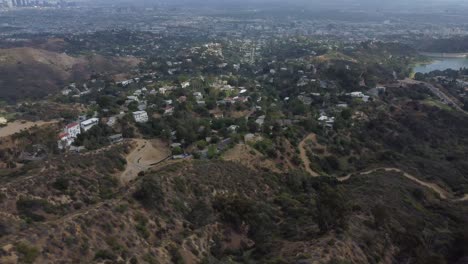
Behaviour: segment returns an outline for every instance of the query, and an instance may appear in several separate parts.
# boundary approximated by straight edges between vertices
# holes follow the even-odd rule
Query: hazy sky
[[[356,6],[369,7],[400,6],[404,7],[413,6],[430,6],[434,5],[443,6],[451,6],[455,4],[467,4],[468,0],[97,0],[103,2],[105,1],[110,3],[119,1],[132,3],[143,2],[150,4],[162,3],[189,3],[206,4],[211,3],[220,5],[225,4],[270,4],[275,3],[296,5],[299,4],[303,5],[330,6]]]
[[[168,2],[196,2],[200,3],[207,2],[232,3],[240,2],[247,3],[269,3],[273,2],[280,3],[298,3],[321,4],[327,3],[336,4],[358,4],[362,5],[401,4],[415,4],[413,3],[425,4],[438,3],[436,4],[462,3],[467,1],[465,0],[120,0],[123,1],[134,2],[141,1],[149,3]],[[113,0],[100,0],[103,1],[115,1]]]

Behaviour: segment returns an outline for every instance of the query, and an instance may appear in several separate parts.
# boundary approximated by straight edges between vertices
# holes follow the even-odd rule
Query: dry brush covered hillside
[[[237,163],[221,161],[189,161],[166,166],[143,174],[128,186],[121,188],[113,177],[123,170],[127,148],[120,147],[90,154],[85,158],[71,154],[63,159],[52,160],[43,168],[32,168],[27,175],[19,177],[2,177],[0,206],[2,213],[0,224],[0,263],[408,263],[456,263],[467,256],[467,204],[441,200],[437,195],[394,172],[377,171],[368,175],[357,176],[343,183],[327,178],[316,178],[300,173],[277,173],[246,168]],[[109,164],[104,168],[98,164]]]
[[[0,49],[0,97],[10,101],[25,98],[40,98],[57,91],[70,82],[89,79],[92,74],[105,73],[112,75],[127,72],[134,67],[138,65],[139,60],[135,58],[106,57],[98,55],[92,55],[73,57],[63,53],[28,47],[16,48]]]

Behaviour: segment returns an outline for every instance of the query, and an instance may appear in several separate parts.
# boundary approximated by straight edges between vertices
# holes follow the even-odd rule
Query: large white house
[[[94,126],[98,124],[99,123],[99,119],[97,118],[92,118],[87,120],[86,120],[82,122],[81,123],[81,127],[84,132],[88,131],[90,129]]]
[[[77,137],[81,132],[80,124],[75,122],[75,123],[68,124],[64,129],[62,133],[59,134],[58,147],[60,149],[65,149],[71,146],[74,142]]]
[[[68,125],[67,125],[64,132],[70,134],[68,135],[72,138],[76,138],[81,132],[80,124],[75,122],[76,123],[72,123]]]
[[[368,102],[370,97],[366,95],[361,92],[351,92],[349,95],[354,98],[361,98],[364,102]]]
[[[57,143],[60,150],[65,149],[72,145],[75,139],[76,138],[72,138],[68,133],[64,132],[60,134],[59,135],[59,139]]]
[[[148,120],[148,115],[146,111],[136,111],[138,112],[133,112],[133,116],[136,122],[140,123],[144,123],[148,122],[149,118]]]

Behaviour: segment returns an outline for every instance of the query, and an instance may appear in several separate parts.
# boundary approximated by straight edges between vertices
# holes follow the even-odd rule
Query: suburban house
[[[318,118],[318,122],[319,121],[327,127],[328,127],[332,128],[335,121],[335,118],[333,117],[329,117],[324,114],[320,114],[322,115]]]
[[[114,144],[119,143],[123,141],[123,135],[121,134],[116,134],[114,135],[108,137],[108,138],[111,144]]]
[[[64,149],[70,147],[81,132],[81,128],[79,123],[75,121],[75,123],[68,124],[64,129],[62,133],[60,133],[58,137],[59,139],[57,143],[59,149]]]
[[[224,118],[224,114],[222,112],[220,113],[214,113],[213,116],[215,119],[219,119]]]
[[[75,138],[70,137],[70,134],[64,132],[60,134],[59,135],[59,139],[57,143],[58,144],[58,148],[62,150],[72,145],[74,141]]]
[[[167,89],[168,88],[162,87],[160,88],[159,89],[159,93],[163,94],[164,95],[166,93]]]
[[[302,102],[303,104],[307,105],[311,105],[313,101],[311,97],[303,95],[299,95],[298,98],[298,100]]]
[[[140,102],[137,108],[139,109],[137,110],[143,111],[147,109],[147,101],[144,101]]]
[[[351,97],[360,98],[364,96],[365,95],[361,92],[352,92],[349,94]]]
[[[148,115],[146,111],[135,111],[137,112],[133,112],[133,116],[136,122],[140,123],[144,123],[148,122],[149,118],[148,120]]]
[[[263,125],[265,121],[266,117],[267,116],[263,115],[259,117],[258,117],[255,122],[257,124],[260,126],[264,126]]]
[[[183,147],[182,146],[182,144],[180,143],[172,143],[171,146],[172,149],[177,148]]]
[[[109,118],[106,124],[111,127],[112,127],[116,124],[117,120],[117,117],[116,116],[113,116],[109,117]]]
[[[132,79],[128,79],[130,80],[121,81],[123,82],[119,82],[116,84],[120,84],[125,87],[126,86],[130,85],[130,84],[134,83],[134,80]]]
[[[72,124],[67,125],[64,132],[70,134],[68,135],[72,138],[76,138],[81,132],[80,124],[76,122],[74,123],[70,123]]]
[[[204,99],[203,98],[203,96],[201,92],[194,92],[193,95],[197,101]]]
[[[88,131],[90,129],[94,126],[98,124],[99,123],[99,119],[97,118],[92,118],[87,120],[86,120],[82,122],[81,123],[81,127],[84,132]]]
[[[164,115],[172,115],[174,112],[174,107],[170,106],[166,106],[164,109]]]
[[[134,101],[138,102],[139,100],[140,99],[136,96],[127,96],[127,98],[130,102]]]
[[[181,82],[181,87],[184,88],[186,88],[190,86],[190,82],[183,82],[182,84]]]
[[[239,126],[237,125],[232,125],[228,127],[228,131],[232,132],[236,132],[239,128]]]
[[[361,98],[364,102],[368,102],[370,97],[366,95],[361,92],[352,92],[347,95],[349,95],[354,98]]]

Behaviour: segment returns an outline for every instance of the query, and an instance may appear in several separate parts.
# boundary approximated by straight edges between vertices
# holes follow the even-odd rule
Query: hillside
[[[7,263],[82,263],[404,263],[418,258],[419,263],[454,263],[466,254],[467,234],[463,229],[468,215],[466,204],[441,200],[432,192],[393,172],[377,171],[371,174],[354,177],[342,184],[326,178],[314,178],[298,173],[281,174],[249,169],[237,163],[221,161],[189,161],[166,166],[146,173],[127,187],[120,188],[109,176],[122,171],[119,154],[126,150],[116,148],[93,154],[84,160],[70,154],[63,161],[51,160],[46,170],[32,170],[27,176],[12,180],[2,178],[4,188],[1,194],[2,217],[0,221],[0,263]],[[109,165],[105,169],[100,166],[104,162]]]
[[[464,53],[468,52],[468,47],[467,40],[468,42],[468,37],[464,36],[465,37],[458,37],[439,39],[434,40],[432,39],[421,41],[418,42],[418,49],[424,52],[448,53]]]
[[[234,31],[218,35],[223,22],[212,23],[202,18],[194,23],[164,21],[172,29],[158,34],[159,26],[149,28],[151,32],[119,30],[61,36],[5,39],[0,45],[0,99],[17,104],[0,103],[0,199],[0,264],[33,263],[226,264],[464,264],[468,259],[468,136],[468,114],[455,102],[468,98],[467,78],[460,71],[449,78],[422,76],[420,82],[408,79],[413,63],[419,59],[416,50],[403,44],[374,41],[350,43],[313,36],[294,36],[282,30],[298,23],[261,27],[231,22]],[[209,24],[209,34],[190,31],[204,23]],[[329,30],[342,30],[339,25],[328,25]],[[154,25],[161,18],[152,15],[150,19]],[[279,29],[282,36],[269,35]],[[144,59],[144,64],[132,55]]]
[[[38,49],[26,47],[22,48],[0,49],[0,96],[6,100],[10,101],[14,101],[25,98],[40,98],[57,91],[70,82],[74,82],[89,79],[92,74],[101,73],[116,74],[128,71],[139,63],[138,59],[130,58],[114,58],[95,55],[72,57],[63,53],[59,53]]]

